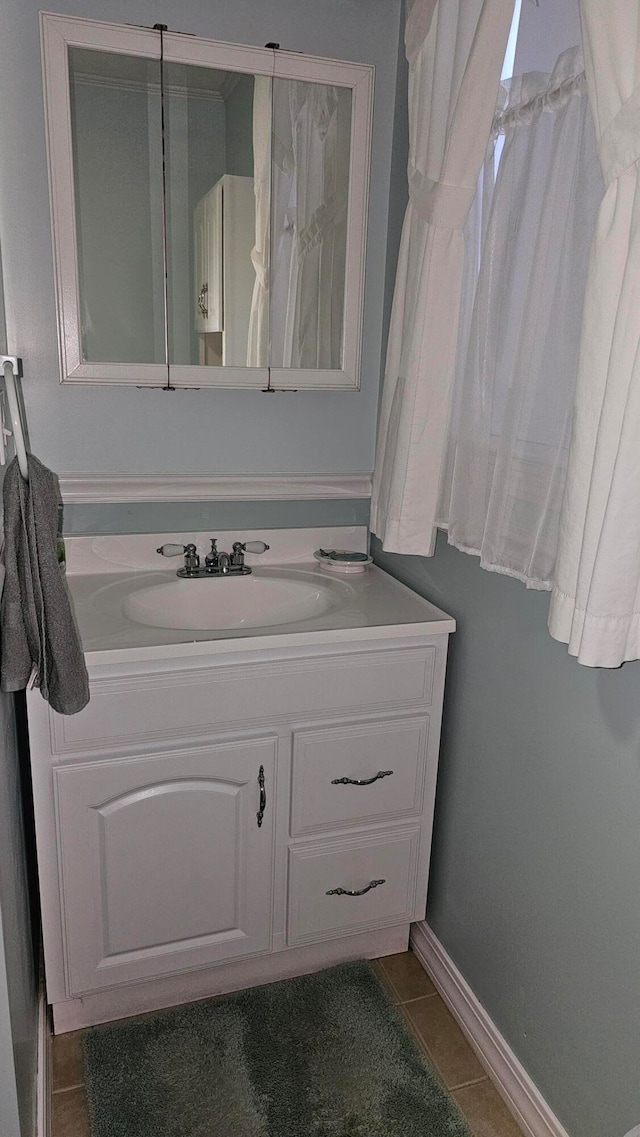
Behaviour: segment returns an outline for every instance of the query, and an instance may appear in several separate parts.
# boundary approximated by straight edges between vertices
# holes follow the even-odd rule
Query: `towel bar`
[[[28,482],[28,468],[26,442],[16,384],[16,379],[22,375],[22,360],[15,356],[0,355],[0,363],[3,369],[9,414],[13,435],[14,444],[20,472],[24,480]]]

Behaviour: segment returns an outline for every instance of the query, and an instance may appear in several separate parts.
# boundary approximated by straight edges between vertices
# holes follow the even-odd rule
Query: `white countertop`
[[[247,627],[221,630],[167,629],[137,623],[125,616],[123,607],[127,597],[136,590],[176,580],[175,570],[181,561],[163,561],[154,551],[163,541],[182,541],[183,535],[148,535],[131,538],[67,538],[68,578],[87,664],[113,664],[229,652],[399,638],[416,638],[455,631],[455,620],[378,568],[370,565],[362,575],[338,576],[320,567],[316,561],[298,559],[309,554],[309,547],[336,547],[336,530],[297,531],[298,542],[280,541],[273,531],[262,534],[220,534],[221,547],[230,547],[233,539],[252,539],[262,536],[273,546],[266,565],[256,556],[247,558],[255,575],[277,576],[329,586],[336,599],[333,607],[323,614],[295,622],[259,628]],[[181,581],[185,589],[218,589],[224,605],[225,577]],[[357,531],[351,530],[350,548],[363,548],[362,540],[354,539]],[[283,554],[292,558],[284,563],[275,558]],[[161,567],[148,571],[147,565],[159,563]]]

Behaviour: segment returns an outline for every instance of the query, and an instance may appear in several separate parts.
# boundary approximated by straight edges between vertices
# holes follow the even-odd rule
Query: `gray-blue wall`
[[[640,700],[640,663],[612,670],[582,668],[546,632],[548,595],[526,590],[521,583],[480,569],[477,559],[450,548],[440,533],[435,558],[425,559],[376,553],[377,563],[451,613],[458,622],[448,666],[428,921],[572,1137],[621,1137],[640,1121]]]
[[[9,343],[25,360],[24,392],[33,451],[60,473],[235,473],[357,473],[371,471],[373,462],[383,319],[387,216],[401,0],[163,0],[69,0],[51,0],[47,8],[93,18],[150,25],[161,20],[171,28],[223,40],[261,45],[273,40],[286,49],[375,64],[376,81],[362,379],[361,392],[306,392],[265,395],[257,391],[165,391],[59,385],[38,20],[39,0],[5,0],[0,48],[0,67],[4,88],[0,151],[9,157],[0,170],[0,238],[3,248]]]

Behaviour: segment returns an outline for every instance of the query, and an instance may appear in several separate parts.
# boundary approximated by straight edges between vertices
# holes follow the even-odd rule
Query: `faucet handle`
[[[262,554],[271,547],[263,541],[250,541],[245,543],[236,542],[234,545],[234,551],[237,545],[240,551]]]
[[[190,547],[172,543],[166,543],[156,549],[157,553],[163,556],[168,557],[185,554]]]

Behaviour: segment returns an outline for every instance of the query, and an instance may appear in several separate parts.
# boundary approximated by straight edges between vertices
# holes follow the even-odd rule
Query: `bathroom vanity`
[[[424,918],[447,645],[455,621],[375,567],[349,577],[330,574],[312,560],[313,548],[348,543],[350,548],[366,550],[365,529],[219,535],[221,548],[238,539],[267,537],[272,548],[262,556],[246,554],[254,574],[237,579],[180,579],[155,550],[162,541],[188,542],[192,535],[79,538],[67,540],[69,579],[90,675],[91,703],[78,715],[66,717],[53,713],[36,689],[27,693],[47,985],[57,1032],[360,958],[405,950],[411,920]],[[177,614],[182,596],[189,616]]]

